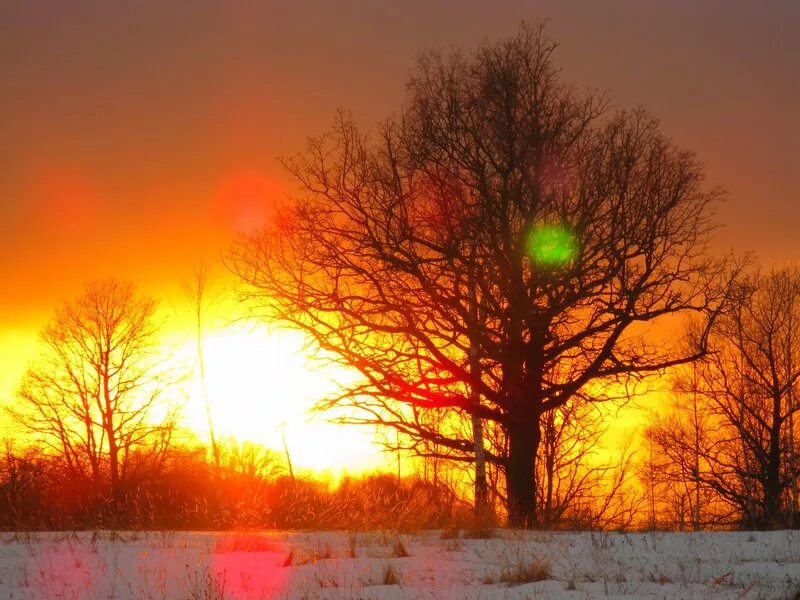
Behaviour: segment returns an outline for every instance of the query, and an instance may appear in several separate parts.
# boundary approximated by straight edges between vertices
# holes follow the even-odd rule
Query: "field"
[[[630,598],[698,599],[800,599],[800,531],[685,533],[553,533],[488,530],[484,531],[439,531],[404,534],[391,532],[325,533],[280,532],[214,533],[156,532],[4,533],[0,547],[0,598],[18,600],[96,599],[237,600],[266,598],[395,599],[577,599]]]

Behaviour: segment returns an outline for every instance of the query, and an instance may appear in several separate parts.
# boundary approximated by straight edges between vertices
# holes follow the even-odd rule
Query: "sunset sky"
[[[272,202],[293,189],[276,158],[300,151],[306,136],[324,132],[338,106],[351,109],[360,123],[370,126],[399,108],[409,68],[418,52],[429,47],[472,47],[483,38],[512,36],[521,20],[548,20],[547,32],[561,44],[556,59],[567,82],[608,90],[618,107],[643,106],[661,119],[665,131],[682,146],[696,151],[707,168],[708,183],[728,190],[728,201],[717,213],[724,226],[716,240],[717,249],[752,250],[768,265],[800,260],[800,2],[648,1],[580,2],[575,1],[227,2],[12,0],[0,3],[0,357],[0,402],[8,401],[35,349],[36,334],[61,299],[77,295],[86,280],[112,275],[135,282],[147,293],[160,298],[172,330],[181,328],[181,285],[199,259],[210,261],[221,295],[229,282],[218,259],[237,234],[264,223]],[[221,332],[228,304],[213,317]],[[246,346],[242,355],[261,356],[261,350]]]

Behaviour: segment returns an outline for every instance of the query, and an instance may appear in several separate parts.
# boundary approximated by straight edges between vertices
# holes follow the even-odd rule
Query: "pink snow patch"
[[[93,597],[98,594],[107,576],[108,565],[99,554],[81,544],[68,547],[59,543],[40,545],[36,555],[27,559],[23,567],[22,576],[28,578],[33,588],[45,598]]]
[[[215,545],[214,550],[209,558],[211,569],[228,597],[237,600],[244,600],[254,597],[272,597],[285,595],[289,587],[292,570],[290,566],[285,566],[287,559],[287,552],[280,550],[273,540],[260,536],[251,536],[233,535],[220,538]]]

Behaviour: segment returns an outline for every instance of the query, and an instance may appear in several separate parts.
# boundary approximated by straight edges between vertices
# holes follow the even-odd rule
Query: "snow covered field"
[[[277,598],[384,599],[450,599],[539,598],[543,599],[638,598],[690,599],[800,599],[800,531],[756,533],[546,533],[497,530],[489,539],[466,539],[463,533],[314,533],[280,532],[258,533],[108,532],[2,534],[0,539],[0,593],[1,599],[131,599],[202,600]]]

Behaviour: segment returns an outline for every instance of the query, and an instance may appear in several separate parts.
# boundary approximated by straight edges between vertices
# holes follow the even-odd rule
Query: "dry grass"
[[[5,544],[19,543],[28,544],[33,543],[39,541],[40,537],[37,532],[27,531],[18,531],[20,532],[15,532],[9,537],[3,540]]]
[[[241,469],[238,463],[224,464],[220,475],[209,459],[210,454],[204,447],[180,447],[172,448],[162,469],[143,476],[144,483],[129,490],[118,504],[111,503],[106,493],[64,477],[58,462],[38,453],[32,458],[24,450],[14,451],[13,459],[35,466],[28,474],[27,491],[0,498],[0,530],[9,532],[29,530],[60,531],[101,529],[106,531],[161,530],[216,531],[280,529],[372,531],[382,529],[413,531],[436,529],[448,524],[468,522],[472,510],[467,502],[454,499],[452,490],[413,476],[398,481],[394,474],[371,474],[358,477],[345,477],[335,485],[328,481],[299,478],[295,480],[282,473],[273,457],[272,468],[261,469],[254,473]],[[0,488],[9,487],[8,475],[0,467]]]
[[[326,543],[320,547],[303,553],[299,559],[295,563],[296,565],[301,566],[311,564],[315,564],[321,561],[331,559],[334,557],[332,549],[330,545]]]
[[[649,572],[645,578],[648,582],[657,583],[662,585],[672,583],[672,579],[666,575],[662,573]],[[714,583],[719,585],[715,579]]]
[[[316,578],[317,584],[319,588],[335,588],[339,587],[338,582],[332,577],[325,577],[317,575]]]
[[[383,574],[382,585],[400,585],[400,579],[397,572],[392,564],[387,564],[383,570]]]
[[[264,536],[235,534],[235,535],[221,537],[215,545],[214,551],[218,553],[233,552],[262,552],[260,551],[272,552],[279,549],[274,540],[272,540]]]
[[[465,539],[491,539],[499,537],[496,528],[489,528],[477,527],[475,528],[469,528],[464,530],[462,536]]]
[[[294,564],[295,548],[292,548],[283,562],[281,566],[285,568],[290,567]]]
[[[454,539],[445,540],[444,550],[451,552],[459,552],[463,550],[464,546],[464,542],[459,538]]]
[[[460,536],[460,529],[452,526],[445,528],[441,530],[440,539],[445,540],[449,540],[458,539]]]
[[[357,550],[357,539],[355,535],[350,535],[348,539],[348,543],[346,553],[347,558],[357,558],[358,555]]]
[[[547,580],[551,578],[551,569],[549,563],[543,560],[536,558],[526,560],[520,558],[514,564],[503,569],[498,577],[498,581],[512,585],[521,585],[521,584]]]
[[[391,556],[397,558],[404,558],[410,556],[402,540],[398,537],[395,541],[391,549]]]
[[[224,578],[220,579],[207,570],[202,570],[191,573],[187,578],[187,584],[185,592],[185,600],[227,600],[229,597],[227,590],[227,583]]]

